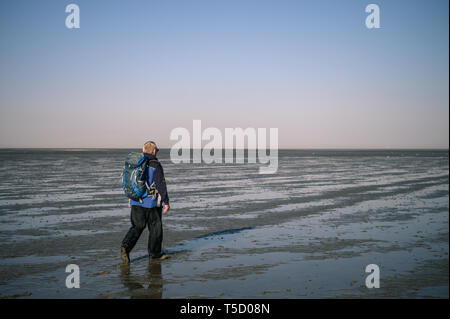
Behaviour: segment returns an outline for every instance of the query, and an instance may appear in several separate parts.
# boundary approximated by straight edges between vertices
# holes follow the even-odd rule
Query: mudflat
[[[270,175],[258,174],[258,164],[171,164],[168,150],[161,150],[159,157],[164,167],[172,209],[164,218],[164,250],[170,258],[158,261],[149,260],[146,250],[148,234],[146,229],[131,255],[131,263],[127,267],[121,264],[119,246],[130,225],[128,204],[121,190],[121,172],[126,154],[132,150],[54,150],[0,149],[0,298],[376,298],[448,298],[449,230],[449,170],[448,151],[432,150],[339,150],[280,150],[278,172]],[[80,288],[66,289],[67,264],[77,264],[80,270]],[[377,264],[380,270],[380,288],[367,288],[365,282],[368,275],[365,270],[368,264]]]

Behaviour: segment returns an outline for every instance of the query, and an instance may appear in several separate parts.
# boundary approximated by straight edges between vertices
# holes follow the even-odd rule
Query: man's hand
[[[166,214],[170,209],[170,207],[167,203],[165,206],[164,204],[163,213]]]

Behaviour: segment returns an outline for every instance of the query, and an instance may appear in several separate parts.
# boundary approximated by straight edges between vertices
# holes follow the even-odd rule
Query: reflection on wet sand
[[[120,274],[122,283],[128,290],[128,295],[133,299],[138,298],[162,299],[163,282],[161,270],[161,263],[158,261],[154,261],[150,260],[148,263],[147,271],[144,277],[131,274],[130,265],[122,264]]]

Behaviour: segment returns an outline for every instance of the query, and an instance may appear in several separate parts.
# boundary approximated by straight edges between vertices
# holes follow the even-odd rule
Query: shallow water
[[[172,210],[164,218],[164,248],[170,258],[161,262],[149,262],[146,250],[148,233],[147,229],[131,254],[132,262],[128,267],[120,266],[118,247],[130,225],[127,201],[121,190],[121,171],[126,154],[132,150],[0,150],[0,297],[13,297],[27,293],[23,298],[177,298],[181,297],[236,298],[342,298],[400,297],[407,298],[427,297],[448,298],[448,264],[449,170],[448,151],[386,151],[280,150],[277,175],[258,175],[258,164],[174,164],[169,161],[167,150],[162,150],[159,157],[164,166]],[[376,263],[380,268],[380,288],[368,289],[365,285],[365,266]],[[67,264],[80,266],[80,289],[68,289],[65,285]]]

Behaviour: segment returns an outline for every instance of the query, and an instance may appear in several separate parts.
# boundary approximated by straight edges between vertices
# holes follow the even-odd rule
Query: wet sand
[[[128,266],[122,266],[119,256],[120,243],[129,227],[129,208],[120,188],[120,173],[127,150],[100,151],[34,150],[30,159],[28,150],[1,150],[0,155],[0,298],[448,298],[448,257],[449,181],[448,151],[280,151],[279,170],[276,175],[260,175],[254,164],[219,165],[191,164],[174,165],[168,159],[168,152],[163,151],[160,157],[165,169],[173,210],[164,218],[164,250],[171,258],[160,262],[149,260],[146,251],[148,233],[146,229],[131,255],[132,263]],[[79,289],[66,289],[66,265],[78,264],[81,273]],[[376,263],[380,268],[380,288],[367,289],[365,267]],[[19,181],[24,184],[25,193],[13,186]],[[18,162],[22,166],[11,170]]]

